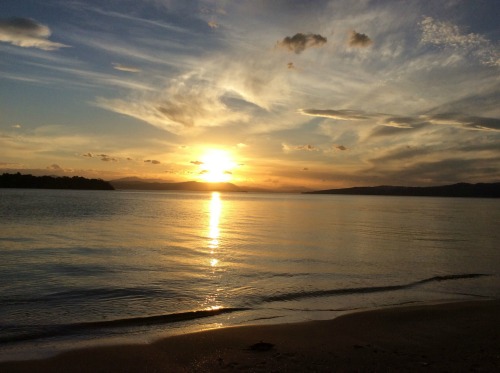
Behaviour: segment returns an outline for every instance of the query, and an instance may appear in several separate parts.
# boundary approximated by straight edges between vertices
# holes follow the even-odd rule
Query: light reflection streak
[[[209,257],[208,262],[212,278],[217,278],[219,275],[220,265],[220,261],[217,257],[219,249],[220,230],[219,227],[222,211],[222,203],[219,192],[212,192],[209,208],[209,223],[207,235],[208,241]],[[225,289],[218,287],[213,291],[211,291],[206,294],[204,305],[211,309],[217,309],[222,308],[218,299],[221,293]]]
[[[208,247],[211,249],[211,253],[212,255],[219,246],[219,237],[220,233],[219,226],[220,218],[222,210],[222,203],[220,197],[220,193],[216,192],[212,192],[212,198],[210,202],[210,212],[209,233],[208,235],[210,239]]]

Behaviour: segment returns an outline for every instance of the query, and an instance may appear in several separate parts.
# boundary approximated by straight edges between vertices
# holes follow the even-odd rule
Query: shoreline
[[[343,315],[332,320],[285,324],[230,327],[167,337],[148,344],[101,346],[67,351],[53,357],[39,360],[9,361],[0,362],[0,372],[76,372],[117,371],[140,372],[147,371],[170,372],[214,372],[241,371],[264,372],[278,371],[282,372],[377,371],[425,370],[430,371],[494,371],[500,369],[500,300],[482,300],[420,305],[409,305],[356,312]]]

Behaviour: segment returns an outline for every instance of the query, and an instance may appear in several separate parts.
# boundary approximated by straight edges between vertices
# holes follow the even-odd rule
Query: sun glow
[[[232,171],[236,166],[227,152],[220,150],[211,150],[201,157],[200,172],[200,178],[207,182],[229,182],[232,178]]]

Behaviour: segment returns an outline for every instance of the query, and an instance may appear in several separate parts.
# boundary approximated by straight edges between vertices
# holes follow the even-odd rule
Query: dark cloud
[[[118,159],[109,155],[105,154],[93,154],[89,152],[81,155],[84,157],[89,158],[93,158],[97,157],[100,158],[101,161],[110,162],[118,162]]]
[[[480,182],[478,181],[489,182],[500,179],[500,157],[468,159],[456,158],[450,158],[437,161],[430,161],[416,162],[407,166],[408,167],[398,169],[391,172],[387,172],[386,176],[395,179],[403,180],[407,185],[412,184],[416,184],[422,181],[432,180],[436,184],[449,184],[459,182]]]
[[[0,19],[0,41],[10,43],[10,44],[22,47],[31,47],[49,51],[58,49],[62,47],[66,47],[66,45],[54,42],[48,40],[51,34],[50,29],[46,26],[28,18],[10,18],[6,19]]]
[[[390,153],[372,158],[370,161],[376,163],[385,163],[393,161],[397,161],[406,160],[428,154],[433,150],[428,147],[422,147],[416,148],[408,147],[404,147],[390,152]]]
[[[388,114],[374,113],[368,113],[358,110],[340,110],[300,109],[299,113],[306,115],[347,121],[368,120],[377,120],[376,124],[401,129],[419,128],[426,125],[448,125],[466,129],[485,131],[500,131],[500,118],[493,118],[474,116],[470,116],[459,113],[444,113],[428,115],[419,115],[412,117],[400,117]],[[380,134],[388,134],[392,131],[388,131]],[[396,130],[391,133],[396,133]]]
[[[63,169],[57,164],[53,164],[52,165],[45,167],[49,170],[58,171],[63,171]]]
[[[295,66],[293,62],[289,62],[287,65],[287,68],[290,69],[295,69]]]
[[[101,158],[101,161],[110,162],[118,162],[118,159],[115,158],[105,154],[101,154],[97,155]]]
[[[376,126],[373,130],[370,135],[371,137],[388,136],[398,135],[406,132],[412,130],[411,128],[396,127],[390,126]]]
[[[306,145],[299,145],[292,148],[296,150],[314,151],[318,151],[320,149],[312,145],[308,144]]]
[[[374,42],[365,34],[359,33],[353,30],[350,35],[349,44],[350,46],[355,47],[366,47],[372,44]]]
[[[285,37],[283,40],[278,42],[277,45],[299,54],[308,48],[313,47],[319,47],[327,42],[327,38],[318,34],[306,33],[308,34],[298,33],[293,36],[289,37],[289,36]]]
[[[232,172],[230,171],[226,171],[228,170],[224,171],[224,174],[231,175],[232,175]]]
[[[309,171],[309,168],[305,167],[301,170],[304,171]]]
[[[203,170],[198,173],[201,175],[209,172],[208,171],[208,170]]]
[[[500,131],[500,119],[496,118],[492,118],[472,116],[468,116],[458,113],[445,113],[441,114],[433,114],[435,115],[422,116],[422,118],[432,124],[443,125],[448,125],[461,127],[466,129],[488,131]]]
[[[198,161],[190,161],[191,164],[197,165],[201,165],[205,162],[200,161],[196,160]]]
[[[344,151],[349,149],[343,145],[337,145],[339,146],[335,146],[335,148],[341,151]]]
[[[157,160],[144,160],[144,162],[153,164],[158,165],[156,164],[161,164],[161,162]]]

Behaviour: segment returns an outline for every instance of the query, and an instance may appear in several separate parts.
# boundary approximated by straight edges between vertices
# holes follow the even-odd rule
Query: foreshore
[[[96,347],[70,351],[48,359],[0,363],[0,372],[208,372],[375,372],[426,371],[453,372],[472,371],[487,372],[500,371],[500,300],[481,301],[397,307],[349,314],[332,320],[280,325],[233,327],[165,338],[150,344]]]

